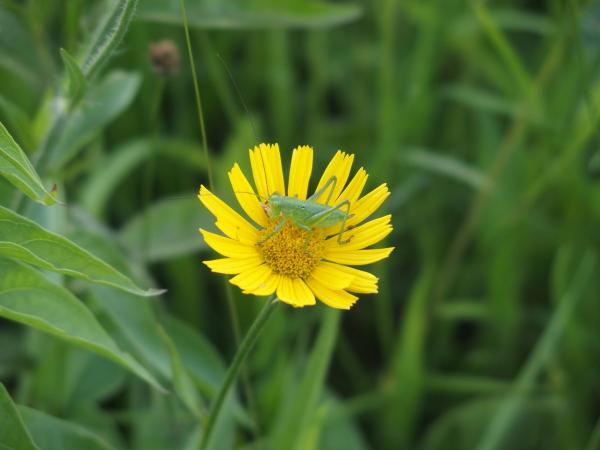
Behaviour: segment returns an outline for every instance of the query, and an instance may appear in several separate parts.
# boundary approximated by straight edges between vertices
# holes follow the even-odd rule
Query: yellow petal
[[[370,264],[385,258],[388,257],[394,248],[394,247],[378,249],[344,250],[342,246],[334,249],[327,249],[323,259],[340,264],[351,265],[363,265]]]
[[[391,219],[391,215],[387,215],[382,217],[365,223],[355,228],[345,231],[341,236],[342,242],[350,239],[349,242],[339,244],[339,236],[333,236],[326,241],[326,246],[333,249],[337,247],[341,250],[353,250],[362,249],[379,242],[387,236],[393,229],[389,223]]]
[[[349,219],[347,223],[348,226],[353,226],[360,223],[366,219],[381,206],[383,202],[390,194],[386,184],[384,183],[355,202],[351,206],[351,213],[355,215]]]
[[[242,290],[251,292],[263,286],[265,282],[272,274],[272,270],[266,263],[240,273],[228,281],[233,284],[241,288]]]
[[[252,170],[254,178],[259,194],[263,198],[267,198],[272,194],[276,192],[284,196],[285,192],[285,188],[279,148],[278,144],[265,144],[263,143],[251,150],[250,155]]]
[[[249,243],[255,243],[259,237],[259,231],[234,210],[203,186],[201,186],[198,198],[204,205],[217,219],[216,225],[229,237],[235,240],[240,240]]]
[[[344,200],[350,200],[351,205],[356,202],[360,195],[365,185],[368,178],[368,175],[365,170],[361,167],[344,190],[335,201],[334,204],[338,204],[340,202]]]
[[[233,190],[240,205],[246,213],[254,222],[263,227],[265,227],[268,221],[267,216],[251,185],[250,184],[237,163],[236,163],[228,174]]]
[[[300,146],[293,150],[292,158],[290,166],[288,185],[288,196],[296,196],[302,200],[306,200],[308,187],[312,170],[313,160],[313,149],[308,146]]]
[[[271,273],[271,275],[266,278],[259,286],[251,291],[244,291],[244,293],[250,293],[259,296],[264,296],[273,294],[276,290],[279,285],[281,280],[283,277],[280,275],[275,273]]]
[[[251,269],[263,263],[262,257],[254,256],[256,257],[242,258],[223,258],[214,260],[204,261],[202,262],[206,265],[214,272],[226,274],[237,274]]]
[[[377,287],[378,278],[372,274],[352,267],[331,263],[326,263],[336,267],[337,270],[353,277],[351,284],[345,288],[350,292],[361,293],[367,294],[378,292],[378,285]]]
[[[292,279],[283,275],[277,290],[277,297],[282,301],[296,307],[301,307],[316,304],[315,298],[312,292],[301,279],[297,278]]]
[[[311,277],[306,281],[309,287],[320,301],[333,308],[340,309],[349,309],[359,298],[343,290],[334,290],[330,289],[318,281]]]
[[[354,275],[340,269],[342,266],[328,262],[322,261],[312,272],[310,276],[322,284],[325,285],[334,290],[341,290],[347,288],[352,282],[354,278]]]
[[[200,229],[206,244],[216,251],[224,256],[240,259],[257,256],[259,254],[255,246],[245,244],[228,238],[223,236]]]
[[[329,204],[331,205],[339,196],[344,187],[349,175],[353,161],[355,155],[349,155],[339,150],[332,159],[325,170],[315,191],[316,192],[322,189],[329,180],[334,176],[336,180],[335,187],[332,191],[331,186],[330,186],[318,197],[314,200],[325,205],[327,198],[330,196]]]
[[[253,177],[257,191],[261,199],[265,200],[268,199],[269,195],[267,191],[266,174],[266,168],[260,147],[255,147],[254,151],[253,149],[249,150],[249,155]]]

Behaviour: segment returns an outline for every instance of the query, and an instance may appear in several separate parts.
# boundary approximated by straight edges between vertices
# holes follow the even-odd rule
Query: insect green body
[[[263,241],[268,239],[281,230],[285,223],[289,222],[306,231],[311,231],[315,228],[327,228],[340,223],[340,230],[337,234],[339,244],[349,243],[350,239],[342,240],[342,236],[346,228],[346,221],[351,217],[349,200],[345,200],[333,206],[328,205],[338,179],[333,175],[325,184],[322,188],[306,200],[302,200],[297,197],[284,196],[276,192],[270,195],[267,200],[265,209],[271,219],[281,218],[282,219],[271,233],[264,238]],[[330,189],[326,202],[323,204],[316,201],[328,189]]]

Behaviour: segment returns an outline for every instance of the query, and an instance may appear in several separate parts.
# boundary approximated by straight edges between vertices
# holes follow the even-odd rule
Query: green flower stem
[[[210,410],[200,445],[200,450],[204,450],[207,448],[214,426],[222,408],[225,399],[234,381],[237,377],[244,361],[250,352],[265,325],[275,306],[280,301],[273,295],[267,302],[258,315],[242,341],[236,353],[232,362],[227,371],[225,379]]]

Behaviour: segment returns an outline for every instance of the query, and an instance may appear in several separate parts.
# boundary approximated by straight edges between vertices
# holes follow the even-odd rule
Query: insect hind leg
[[[350,242],[353,237],[351,235],[348,239],[342,240],[342,236],[345,231],[347,231],[347,225],[346,227],[347,220],[353,215],[350,212],[351,202],[347,199],[334,206],[311,217],[311,225],[316,226],[331,214],[333,211],[338,210],[346,209],[346,214],[342,221],[340,230],[337,234],[339,244],[346,244]]]
[[[337,184],[337,177],[333,174],[326,182],[320,190],[316,191],[313,195],[308,198],[309,201],[316,201],[324,193],[330,188],[327,198],[325,202],[327,205],[330,201]]]

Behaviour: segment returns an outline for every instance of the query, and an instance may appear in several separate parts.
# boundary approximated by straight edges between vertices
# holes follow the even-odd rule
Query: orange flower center
[[[293,278],[307,278],[320,261],[325,249],[324,240],[325,236],[322,229],[304,230],[289,222],[285,223],[279,230],[275,231],[280,219],[273,219],[261,233],[261,238],[256,244],[260,251],[264,260],[276,273]]]

